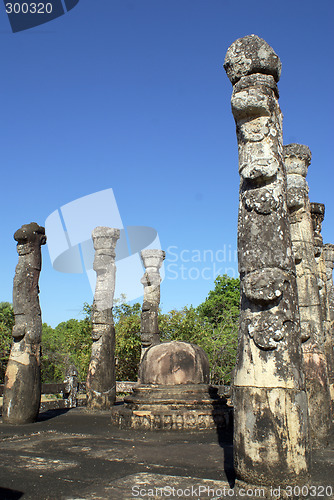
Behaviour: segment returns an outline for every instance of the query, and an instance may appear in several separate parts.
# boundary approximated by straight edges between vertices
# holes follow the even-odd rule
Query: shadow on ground
[[[7,488],[1,488],[0,486],[0,498],[3,500],[16,500],[20,499],[23,495],[23,493],[19,491],[12,490]]]

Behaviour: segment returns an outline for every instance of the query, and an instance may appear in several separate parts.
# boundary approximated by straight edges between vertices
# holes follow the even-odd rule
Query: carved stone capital
[[[277,83],[279,81],[281,72],[281,61],[270,45],[264,40],[253,34],[236,40],[229,48],[225,56],[224,68],[228,77],[233,85],[242,77],[257,73],[272,75]]]

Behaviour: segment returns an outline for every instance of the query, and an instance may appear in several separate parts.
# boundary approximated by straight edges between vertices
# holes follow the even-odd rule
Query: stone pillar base
[[[132,394],[124,399],[124,405],[112,408],[111,422],[121,428],[130,428],[148,430],[164,430],[168,431],[220,429],[232,427],[232,417],[233,411],[232,407],[227,405],[226,398],[218,396],[217,389],[205,384],[186,384],[182,385],[140,385],[134,388]]]
[[[114,386],[110,391],[104,393],[100,393],[96,391],[91,390],[87,392],[87,405],[88,409],[93,410],[100,411],[109,410],[115,404],[116,398],[116,390]]]

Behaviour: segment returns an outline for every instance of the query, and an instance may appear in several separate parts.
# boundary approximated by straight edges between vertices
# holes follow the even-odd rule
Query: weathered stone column
[[[308,411],[302,362],[295,268],[289,227],[286,192],[286,177],[282,153],[282,117],[278,102],[278,92],[276,83],[279,79],[281,70],[280,60],[273,50],[265,41],[254,35],[250,35],[235,41],[227,51],[224,67],[233,85],[232,110],[236,123],[239,154],[239,171],[241,176],[238,231],[238,250],[241,285],[241,307],[238,348],[234,379],[234,459],[237,478],[250,484],[283,486],[300,483],[304,485],[308,475]]]
[[[323,239],[321,234],[322,224],[325,214],[325,205],[321,203],[311,203],[311,214],[313,227],[314,245],[314,252],[318,273],[318,283],[323,319],[326,325],[324,332],[328,331],[329,327],[329,306],[326,287],[327,278],[326,267],[323,254]],[[323,338],[323,342],[325,342],[325,338]]]
[[[33,222],[23,226],[14,234],[14,238],[17,242],[17,250],[19,258],[15,273],[13,287],[13,303],[15,322],[12,333],[14,339],[6,371],[4,388],[3,409],[3,421],[12,424],[24,424],[36,421],[39,412],[41,393],[41,384],[40,361],[42,328],[41,311],[38,298],[39,290],[38,282],[41,269],[41,246],[46,243],[45,229]]]
[[[97,274],[97,278],[92,313],[92,335],[93,341],[91,357],[88,372],[86,385],[87,395],[87,406],[91,409],[104,410],[108,409],[115,403],[116,397],[115,362],[115,333],[112,312],[115,283],[116,266],[115,265],[115,249],[117,241],[120,236],[120,230],[107,227],[98,227],[93,230],[92,235],[95,251],[94,263],[93,267]]]
[[[326,290],[328,299],[329,307],[329,315],[331,322],[334,322],[334,285],[333,280],[334,258],[334,244],[325,244],[323,247],[323,256],[325,261],[326,271]]]
[[[325,344],[325,352],[327,359],[328,373],[331,402],[331,410],[332,418],[334,418],[334,287],[333,280],[334,258],[334,244],[325,244],[323,247],[323,256],[326,268],[326,292],[328,308],[328,332]]]
[[[317,446],[327,444],[331,420],[330,411],[330,398],[328,378],[327,362],[324,350],[324,331],[325,325],[323,319],[318,284],[318,272],[314,254],[314,246],[313,229],[306,177],[311,160],[311,153],[308,147],[300,144],[290,144],[284,147],[284,158],[287,175],[288,203],[291,236],[296,267],[298,298],[300,317],[302,346],[306,384],[306,390],[308,397],[311,444]]]
[[[318,282],[322,312],[324,320],[324,338],[323,340],[324,350],[326,354],[328,370],[328,374],[330,389],[332,403],[331,405],[333,415],[334,413],[334,373],[333,334],[333,323],[331,319],[330,298],[330,292],[328,289],[328,280],[327,282],[328,271],[326,261],[326,253],[324,250],[323,239],[321,234],[322,224],[325,214],[325,205],[320,203],[311,203],[311,211],[314,234],[314,247],[315,259],[317,263],[318,277]]]
[[[145,268],[145,272],[141,282],[144,287],[144,294],[141,318],[141,332],[142,354],[143,355],[146,349],[160,342],[158,323],[158,316],[160,300],[160,287],[161,279],[159,271],[165,258],[165,252],[157,249],[149,249],[141,251],[141,257]]]

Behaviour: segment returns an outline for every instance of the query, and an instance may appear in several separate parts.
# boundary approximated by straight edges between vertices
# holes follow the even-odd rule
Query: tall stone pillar
[[[92,311],[92,334],[93,342],[90,362],[88,370],[86,386],[87,394],[87,405],[90,409],[105,410],[109,409],[115,403],[116,397],[115,358],[115,332],[112,313],[113,301],[115,286],[115,276],[116,272],[115,259],[115,249],[117,241],[120,236],[120,230],[107,227],[96,227],[92,233],[92,237],[95,250],[95,255],[93,267],[97,274],[96,286]]]
[[[6,371],[4,388],[3,405],[3,421],[12,424],[24,424],[36,421],[39,412],[41,393],[41,384],[40,361],[42,328],[41,311],[38,298],[39,290],[38,282],[41,269],[41,246],[46,243],[45,229],[33,222],[23,226],[15,232],[14,238],[17,242],[17,250],[19,258],[15,273],[13,287],[13,303],[15,322],[12,333],[14,338]]]
[[[334,285],[333,280],[334,258],[334,244],[325,244],[323,247],[323,256],[325,261],[326,271],[326,290],[328,299],[329,307],[329,315],[331,322],[334,322]]]
[[[333,280],[334,258],[334,244],[325,244],[323,247],[323,256],[326,268],[326,292],[328,304],[328,314],[329,320],[328,337],[325,346],[328,368],[329,381],[331,400],[332,417],[334,418],[334,287]]]
[[[300,144],[290,144],[283,147],[285,165],[287,176],[287,195],[292,244],[296,268],[298,297],[300,317],[302,348],[306,381],[306,391],[308,396],[310,432],[312,446],[327,445],[331,419],[330,410],[330,396],[328,378],[327,361],[324,348],[325,328],[319,294],[317,266],[314,255],[314,246],[313,229],[306,177],[311,160],[311,153],[308,147]]]
[[[304,485],[308,475],[309,460],[308,453],[308,408],[302,364],[296,278],[289,225],[286,192],[286,177],[282,153],[282,117],[278,102],[278,91],[276,83],[280,78],[281,62],[271,47],[254,34],[235,41],[227,51],[224,67],[233,85],[232,110],[236,122],[239,156],[239,171],[241,176],[238,230],[238,251],[241,286],[241,306],[238,347],[234,379],[234,459],[237,478],[249,484],[282,486],[300,483]]]
[[[323,254],[323,239],[321,234],[322,224],[325,214],[325,205],[321,203],[311,203],[311,214],[313,227],[314,243],[314,252],[318,273],[318,284],[323,318],[326,325],[325,331],[328,331],[329,325],[329,306],[326,287],[327,278],[326,267]],[[325,338],[323,340],[325,343]]]
[[[334,368],[333,339],[333,324],[331,319],[330,300],[330,292],[328,289],[328,280],[327,276],[328,271],[326,263],[326,251],[324,251],[323,239],[321,234],[322,224],[325,214],[325,205],[320,203],[311,203],[311,211],[314,234],[314,247],[315,259],[317,263],[318,277],[318,283],[322,310],[324,321],[324,337],[323,342],[327,360],[329,381],[332,404],[331,405],[333,415],[334,413]]]
[[[144,287],[144,294],[141,318],[141,334],[142,356],[147,348],[160,343],[160,340],[158,324],[158,316],[160,300],[160,287],[161,279],[159,271],[165,258],[165,251],[156,249],[141,250],[141,257],[145,268],[145,272],[141,282]]]

